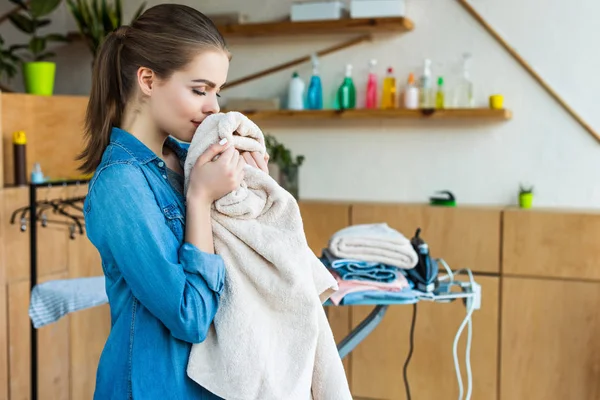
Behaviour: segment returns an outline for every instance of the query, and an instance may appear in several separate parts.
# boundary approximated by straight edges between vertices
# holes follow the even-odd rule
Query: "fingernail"
[[[219,141],[219,145],[224,145],[229,141],[225,138],[221,139],[221,141]]]

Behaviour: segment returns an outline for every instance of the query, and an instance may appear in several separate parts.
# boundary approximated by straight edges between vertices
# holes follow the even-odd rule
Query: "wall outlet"
[[[474,303],[472,305],[474,310],[479,310],[481,307],[482,295],[482,291],[481,287],[482,286],[475,282],[474,281],[472,289],[475,296],[469,299]]]

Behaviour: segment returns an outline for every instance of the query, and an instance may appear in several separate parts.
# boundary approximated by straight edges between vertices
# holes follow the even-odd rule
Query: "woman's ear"
[[[137,72],[137,81],[141,91],[145,95],[150,96],[152,92],[153,86],[156,82],[156,76],[154,72],[150,69],[145,67],[140,67]]]

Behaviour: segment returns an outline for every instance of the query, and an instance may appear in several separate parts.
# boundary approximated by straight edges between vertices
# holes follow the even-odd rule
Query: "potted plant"
[[[519,198],[519,204],[521,208],[528,209],[532,207],[533,199],[533,188],[534,187],[530,186],[529,187],[521,185],[520,187]]]
[[[18,56],[23,63],[22,67],[26,93],[41,95],[53,95],[56,64],[47,60],[55,56],[54,52],[46,51],[48,42],[63,42],[68,41],[64,35],[56,34],[40,35],[37,30],[50,24],[52,20],[45,18],[57,8],[62,0],[33,0],[29,1],[19,0],[9,0],[20,7],[17,11],[9,15],[9,19],[15,27],[31,37],[27,44],[11,46],[12,50],[19,52]]]
[[[121,0],[116,0],[110,3],[106,0],[67,0],[68,7],[78,26],[79,32],[83,40],[85,41],[95,60],[98,51],[100,46],[108,34],[123,25]],[[133,21],[143,12],[145,6],[145,2],[143,2],[134,14]]]
[[[265,139],[266,148],[270,156],[269,169],[270,175],[285,189],[293,195],[296,200],[299,200],[299,167],[303,164],[305,157],[301,155],[294,157],[289,149],[275,139],[272,135],[266,134]]]
[[[14,49],[11,47],[6,47],[4,40],[0,35],[0,80],[4,80],[9,81],[16,75],[18,66],[19,59],[14,52]]]

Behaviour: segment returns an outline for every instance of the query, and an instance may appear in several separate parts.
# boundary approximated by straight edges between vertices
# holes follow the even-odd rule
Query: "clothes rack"
[[[83,203],[84,197],[76,197],[63,199],[47,200],[38,201],[38,190],[65,187],[78,186],[87,184],[90,180],[70,180],[56,180],[29,184],[29,204],[14,211],[11,217],[10,223],[15,224],[17,216],[20,212],[20,227],[22,232],[27,231],[27,222],[29,222],[30,262],[30,292],[37,285],[38,221],[44,228],[50,224],[67,224],[70,228],[70,238],[75,239],[77,233],[84,235],[84,227],[83,208],[76,203]],[[38,400],[38,338],[37,331],[31,322],[30,354],[31,384],[31,400]],[[45,209],[72,220],[70,222],[46,219]],[[66,211],[64,206],[69,206],[81,213],[75,215]]]

